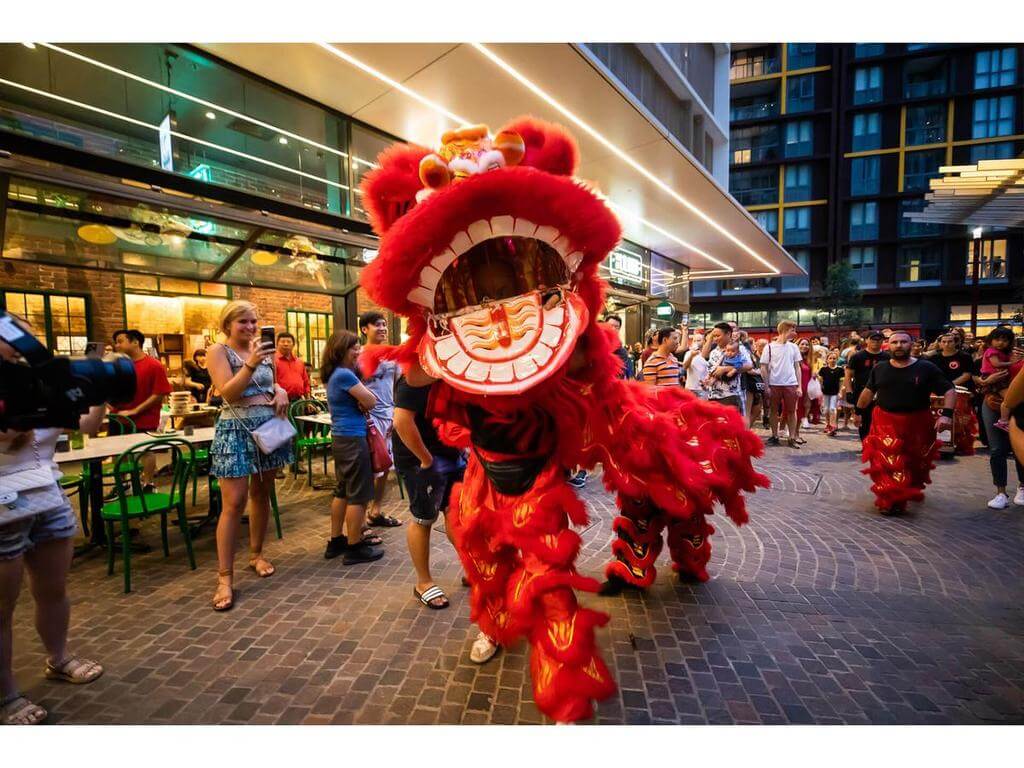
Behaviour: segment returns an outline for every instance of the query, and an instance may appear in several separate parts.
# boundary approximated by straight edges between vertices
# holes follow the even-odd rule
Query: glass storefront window
[[[324,293],[340,293],[353,286],[364,263],[364,247],[296,233],[304,231],[334,231],[282,217],[261,217],[260,226],[193,213],[183,208],[12,177],[9,190],[3,257],[51,264],[114,270],[125,273],[133,291],[226,297],[222,283],[296,289]],[[217,206],[222,213],[244,217],[253,213],[224,204]],[[296,226],[290,232],[272,226]],[[181,206],[196,202],[182,199]]]
[[[354,219],[367,220],[367,215],[361,203],[360,185],[364,176],[375,167],[376,159],[379,154],[393,144],[394,140],[358,125],[353,124],[351,129],[352,137],[351,145],[352,153],[352,163],[351,184],[353,193],[351,214]]]
[[[332,330],[332,318],[330,314],[289,309],[286,314],[287,330],[296,337],[296,350],[299,357],[315,368],[319,368],[324,348]]]
[[[161,169],[214,185],[341,216],[352,216],[354,185],[373,164],[379,150],[395,139],[351,123],[349,119],[227,66],[190,47],[168,44],[76,44],[65,46],[38,44],[33,50],[15,43],[0,45],[0,101],[0,129],[152,169]],[[171,155],[160,156],[161,124],[167,119]],[[353,139],[351,171],[348,137],[351,124]]]

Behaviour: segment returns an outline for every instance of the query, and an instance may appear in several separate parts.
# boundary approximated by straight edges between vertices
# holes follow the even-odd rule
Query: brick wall
[[[84,293],[90,296],[89,308],[91,320],[90,339],[109,341],[114,331],[122,327],[124,322],[124,306],[120,274],[115,272],[51,266],[10,259],[5,259],[0,267],[0,290],[41,291],[68,293]]]
[[[332,301],[330,296],[326,295],[293,291],[276,290],[263,288],[234,286],[232,290],[232,298],[252,301],[260,310],[260,324],[272,325],[279,331],[286,329],[286,310],[295,309],[310,312],[321,312],[330,314],[332,310]]]

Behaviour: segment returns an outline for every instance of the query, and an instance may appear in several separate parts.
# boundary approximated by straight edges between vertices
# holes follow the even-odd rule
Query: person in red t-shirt
[[[290,332],[285,331],[277,334],[277,353],[275,357],[275,365],[277,382],[286,392],[290,402],[308,397],[310,393],[310,380],[304,361],[294,354],[295,338]]]
[[[136,329],[120,329],[113,334],[114,348],[116,352],[124,354],[130,358],[134,364],[136,376],[136,388],[135,397],[127,403],[111,404],[111,412],[131,418],[138,432],[152,431],[159,427],[161,409],[164,399],[172,390],[163,365],[158,359],[149,356],[143,351],[144,335]],[[143,461],[142,474],[147,486],[150,485],[155,468],[155,454],[149,453]]]

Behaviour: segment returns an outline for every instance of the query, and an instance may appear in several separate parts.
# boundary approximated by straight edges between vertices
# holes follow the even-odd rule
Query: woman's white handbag
[[[298,432],[288,419],[280,417],[274,417],[265,422],[250,433],[255,443],[263,454],[269,455],[292,440]]]
[[[823,395],[820,383],[816,378],[811,378],[808,383],[807,390],[807,396],[809,400],[815,400],[821,398]]]

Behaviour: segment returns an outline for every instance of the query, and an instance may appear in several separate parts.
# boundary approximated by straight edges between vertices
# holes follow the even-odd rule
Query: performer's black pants
[[[860,412],[861,419],[859,428],[858,429],[861,441],[864,440],[870,431],[872,414],[874,407],[873,403]]]

